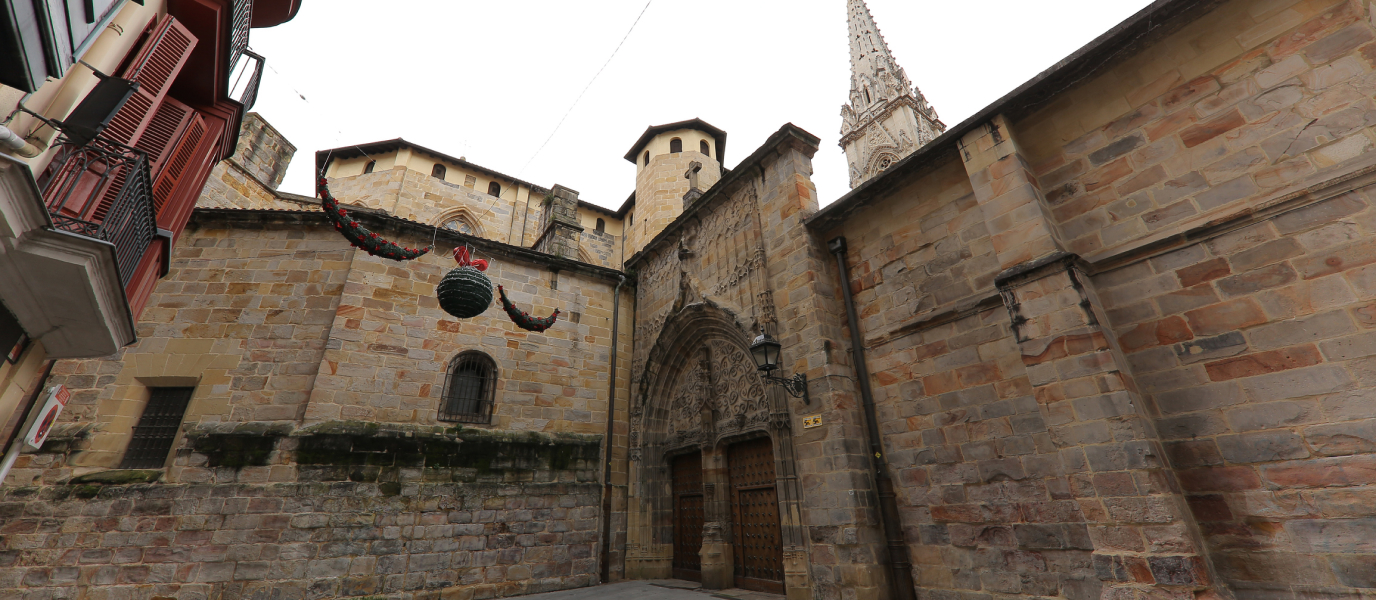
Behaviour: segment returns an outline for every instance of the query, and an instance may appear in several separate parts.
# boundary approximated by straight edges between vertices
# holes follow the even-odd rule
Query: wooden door
[[[740,588],[784,594],[781,538],[772,443],[767,437],[730,446],[728,453],[728,462],[733,518],[733,550],[735,585]]]
[[[674,550],[672,568],[674,578],[701,582],[701,567],[700,554],[704,521],[704,501],[701,452],[675,457],[672,462],[673,520]]]

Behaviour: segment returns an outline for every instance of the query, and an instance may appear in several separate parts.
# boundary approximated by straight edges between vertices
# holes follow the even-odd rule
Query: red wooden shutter
[[[171,15],[166,15],[119,76],[138,81],[139,87],[107,127],[104,136],[116,142],[137,147],[148,153],[152,177],[156,177],[162,162],[178,139],[179,130],[189,119],[190,108],[167,97],[167,92],[197,43],[197,38]],[[92,220],[103,221],[118,194],[124,187],[127,174],[122,168],[112,177],[92,215]]]
[[[168,200],[172,195],[182,177],[192,171],[188,168],[197,158],[197,150],[207,131],[205,120],[193,110],[190,121],[175,150],[170,152],[161,173],[154,179],[153,194],[157,214],[161,215]]]
[[[167,96],[156,110],[146,129],[135,144],[136,148],[143,150],[147,153],[150,166],[150,177],[156,181],[167,159],[171,154],[193,117],[198,117],[195,110],[173,98]]]
[[[135,79],[139,84],[139,88],[112,121],[106,131],[106,136],[120,143],[134,145],[143,133],[174,80],[196,45],[198,39],[170,14],[162,19],[157,28],[120,76],[127,79]]]

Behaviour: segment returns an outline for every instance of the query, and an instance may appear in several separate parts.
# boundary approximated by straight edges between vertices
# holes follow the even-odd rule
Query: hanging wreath
[[[503,287],[499,285],[498,289],[504,310],[515,324],[525,330],[537,332],[543,332],[555,323],[560,312],[557,308],[550,317],[544,318],[533,317],[515,307],[508,298]]]
[[[423,249],[404,248],[372,232],[350,217],[346,210],[340,208],[338,202],[329,192],[326,179],[320,176],[317,185],[317,190],[322,200],[322,208],[333,225],[354,247],[363,249],[370,255],[399,261],[416,259],[432,250],[429,246]]]
[[[437,286],[436,295],[441,308],[455,317],[465,319],[475,317],[482,313],[491,305],[493,297],[491,280],[483,273],[488,267],[488,261],[481,259],[471,259],[467,246],[454,249],[454,257],[459,266],[449,271]]]

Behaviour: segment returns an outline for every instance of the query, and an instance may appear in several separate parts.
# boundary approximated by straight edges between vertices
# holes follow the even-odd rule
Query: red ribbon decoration
[[[453,252],[454,258],[460,267],[470,266],[480,271],[486,271],[489,265],[488,261],[484,259],[471,259],[469,249],[465,246],[461,247],[456,247]]]

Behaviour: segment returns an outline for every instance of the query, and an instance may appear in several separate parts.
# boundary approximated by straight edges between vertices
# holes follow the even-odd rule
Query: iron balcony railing
[[[231,15],[229,43],[229,53],[227,67],[232,70],[234,66],[238,64],[240,57],[248,48],[252,18],[253,0],[232,0],[231,5]]]
[[[156,215],[147,156],[143,151],[98,137],[84,146],[60,142],[58,153],[40,181],[46,206],[56,229],[114,244],[121,281],[126,286],[150,244],[157,234]]]

